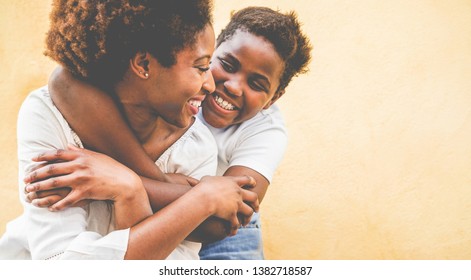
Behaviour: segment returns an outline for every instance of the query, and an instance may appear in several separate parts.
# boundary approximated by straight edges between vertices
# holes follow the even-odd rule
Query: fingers
[[[77,169],[77,165],[73,162],[59,162],[55,163],[52,163],[44,165],[28,174],[24,179],[25,184],[41,181],[46,179],[50,177],[64,175],[72,173],[73,171]],[[37,191],[36,189],[32,191]]]
[[[37,198],[32,200],[31,203],[32,205],[43,208],[45,207],[49,207],[60,200],[61,200],[62,197],[58,195],[51,195],[44,198]]]
[[[58,188],[60,189],[49,190],[47,191],[31,192],[26,195],[26,201],[37,207],[42,207],[40,208],[48,207],[50,211],[59,211],[72,206],[83,206],[93,201],[91,200],[80,200],[80,195],[76,193],[72,193],[70,188]]]
[[[42,162],[44,163],[40,163],[34,166],[31,170],[32,171],[34,171],[43,167],[47,165],[49,163],[47,162]]]
[[[187,181],[191,187],[192,187],[196,186],[199,182],[200,181],[196,179],[191,177],[187,177]]]
[[[239,218],[240,221],[243,226],[245,226],[249,223],[254,211],[251,206],[247,205],[246,203],[242,203],[239,208],[238,214]]]
[[[236,215],[233,215],[229,221],[230,223],[230,228],[228,233],[226,233],[230,236],[232,236],[236,234],[240,226],[239,220],[238,219]]]
[[[253,177],[249,176],[245,175],[247,176],[236,176],[232,177],[235,181],[237,184],[245,189],[250,189],[254,187],[255,187],[256,183],[255,179]]]
[[[77,192],[71,191],[66,197],[57,202],[51,206],[49,208],[50,211],[60,211],[64,209],[72,206],[78,204],[78,203],[81,199],[81,195]]]
[[[37,162],[44,161],[56,161],[60,160],[63,161],[70,161],[76,158],[78,155],[80,151],[76,150],[77,149],[71,150],[58,149],[56,150],[51,150],[43,152],[32,158],[33,161],[39,161]]]
[[[259,202],[257,193],[247,190],[242,190],[242,198],[246,205],[250,206],[253,211],[258,212],[259,210],[260,202]]]
[[[70,192],[70,188],[64,187],[65,188],[60,188],[52,190],[44,191],[32,192],[26,193],[26,195],[25,200],[31,204],[33,200],[43,198],[54,195],[58,195],[62,198],[67,196]]]
[[[249,216],[244,215],[240,213],[238,213],[237,216],[240,224],[245,227],[246,226],[247,226],[251,219],[251,215]],[[250,212],[253,213],[253,212],[254,211]]]
[[[60,176],[48,178],[49,179],[42,180],[42,178],[37,178],[36,182],[29,184],[28,183],[25,187],[25,193],[44,191],[56,189],[65,187],[69,186],[73,179],[71,176],[63,175],[65,176]]]
[[[196,179],[179,173],[169,173],[165,174],[167,182],[175,184],[181,184],[188,185],[192,187],[196,186],[199,182],[200,181]]]

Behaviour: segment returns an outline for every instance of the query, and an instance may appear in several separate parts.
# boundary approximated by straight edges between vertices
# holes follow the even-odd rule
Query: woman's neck
[[[191,125],[186,128],[180,128],[170,124],[163,119],[157,112],[151,108],[146,100],[140,97],[139,93],[135,89],[129,89],[125,87],[117,87],[116,90],[118,101],[130,127],[146,151],[153,160],[157,160],[163,152],[179,139],[187,130]]]

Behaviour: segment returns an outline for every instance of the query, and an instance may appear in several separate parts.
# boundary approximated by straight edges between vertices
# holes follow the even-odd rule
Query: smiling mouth
[[[191,100],[187,102],[192,106],[197,107],[201,107],[202,101],[200,100]]]
[[[218,95],[217,94],[213,94],[212,96],[215,101],[216,104],[223,109],[231,111],[233,111],[237,109],[238,108],[229,102],[225,100]]]

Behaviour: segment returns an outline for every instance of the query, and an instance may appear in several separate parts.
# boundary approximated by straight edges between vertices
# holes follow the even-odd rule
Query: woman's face
[[[279,81],[284,67],[284,63],[270,42],[261,37],[245,31],[238,30],[233,36],[217,47],[211,62],[211,70],[217,89],[204,101],[202,110],[204,118],[211,126],[220,128],[235,124],[240,123],[253,117],[265,107],[269,107],[279,85]]]
[[[206,93],[212,92],[215,88],[213,78],[209,69],[210,59],[214,51],[215,41],[214,32],[212,26],[208,25],[202,32],[198,34],[196,42],[193,46],[188,46],[176,54],[176,63],[168,69],[158,64],[158,71],[154,74],[149,72],[149,79],[153,79],[152,83],[154,90],[158,90],[160,94],[154,94],[150,101],[155,112],[167,122],[178,127],[184,128],[191,124],[193,116],[197,114],[200,106],[205,97]]]

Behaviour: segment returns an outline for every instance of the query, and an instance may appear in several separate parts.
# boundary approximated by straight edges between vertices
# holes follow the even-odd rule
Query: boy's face
[[[206,98],[203,104],[203,115],[205,119],[211,126],[221,128],[248,120],[253,117],[263,109],[269,107],[279,85],[279,80],[284,68],[284,63],[270,42],[261,37],[245,31],[238,30],[232,37],[218,46],[211,60],[211,70],[216,86],[216,90]]]

